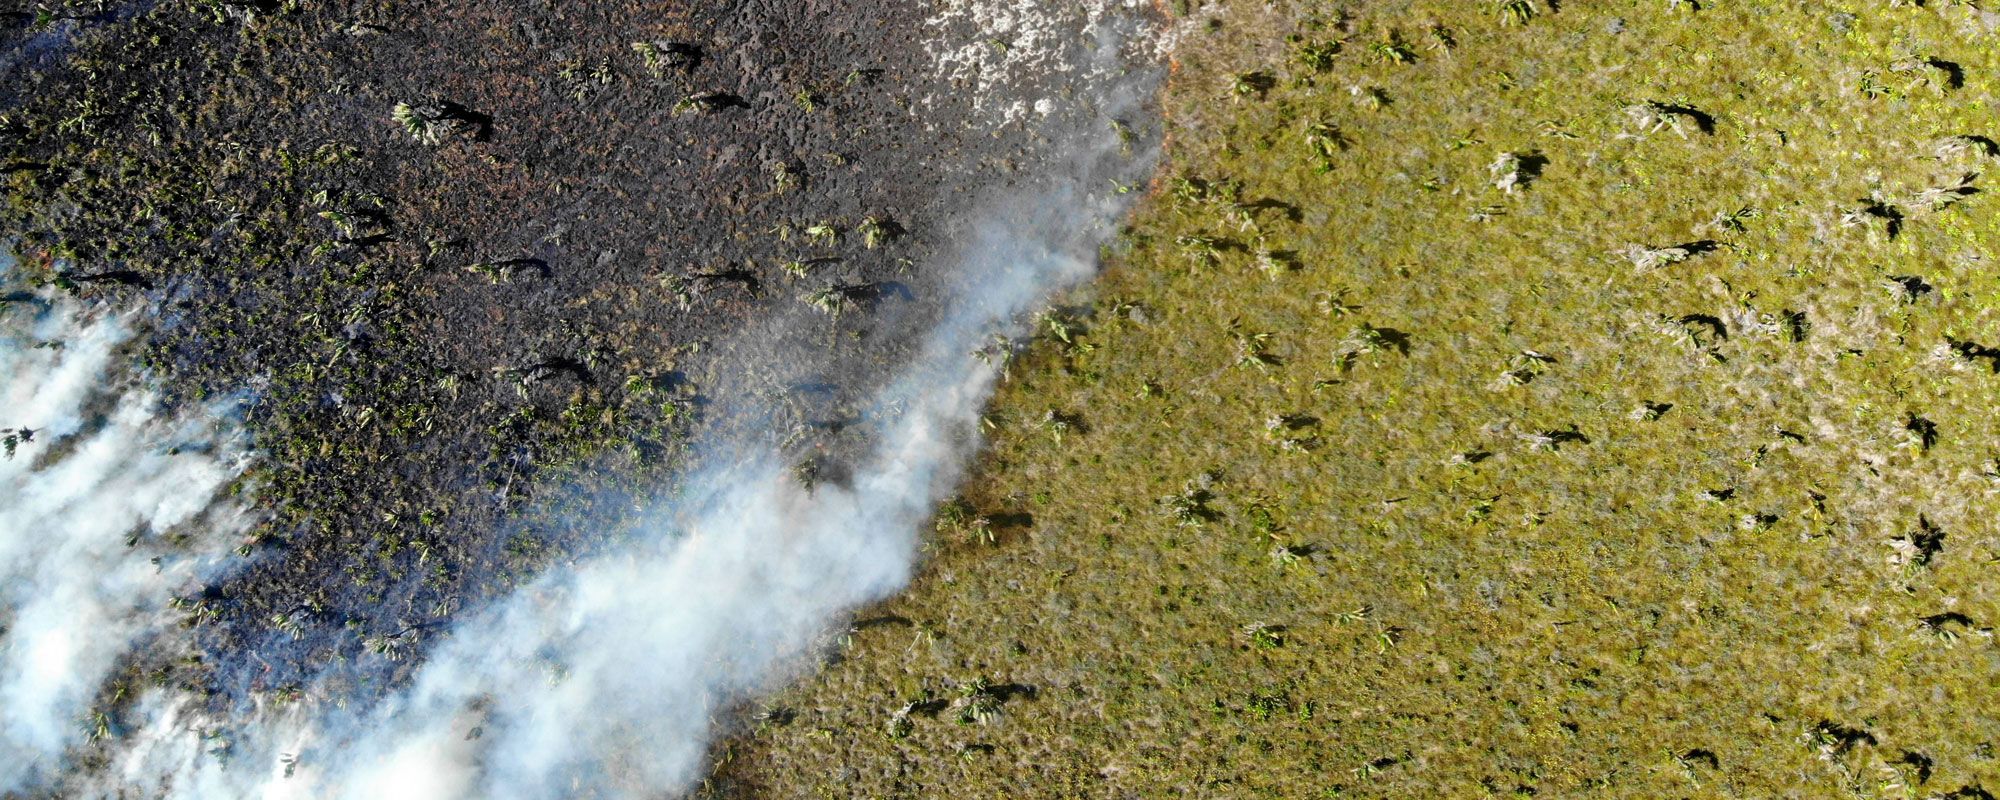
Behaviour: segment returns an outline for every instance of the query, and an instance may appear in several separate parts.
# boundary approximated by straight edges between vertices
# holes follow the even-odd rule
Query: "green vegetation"
[[[2000,479],[2000,236],[1978,176],[1991,168],[2000,61],[1975,3],[1641,2],[1603,4],[1426,0],[1337,6],[1227,0],[1181,4],[1183,62],[1167,99],[1171,165],[1085,303],[1096,311],[1042,326],[988,415],[993,441],[972,486],[941,510],[927,563],[909,595],[865,612],[823,673],[782,694],[723,755],[711,787],[718,795],[809,797],[1989,797],[2000,788],[1995,501]]]

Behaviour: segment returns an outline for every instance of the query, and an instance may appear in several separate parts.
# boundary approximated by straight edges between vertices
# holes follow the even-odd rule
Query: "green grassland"
[[[992,442],[972,486],[942,513],[924,570],[907,596],[866,611],[822,673],[773,698],[762,723],[730,743],[710,787],[716,794],[848,797],[1988,797],[2000,788],[2000,658],[1990,628],[2000,617],[2000,502],[2000,231],[1983,184],[2000,151],[1980,136],[2000,136],[1998,16],[1967,2],[1447,2],[1296,4],[1227,0],[1176,9],[1181,61],[1167,97],[1170,165],[1094,287],[1046,319],[991,410]]]

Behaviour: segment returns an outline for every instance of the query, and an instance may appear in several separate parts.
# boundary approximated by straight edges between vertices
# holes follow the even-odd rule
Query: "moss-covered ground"
[[[2000,788],[1995,510],[2000,456],[2000,235],[1983,179],[1998,157],[1996,15],[1969,2],[1562,2],[1272,3],[1226,0],[1178,8],[1180,68],[1168,96],[1171,166],[1090,293],[1047,319],[992,409],[993,440],[974,484],[942,513],[925,569],[909,595],[864,613],[823,674],[773,698],[765,723],[728,744],[710,789],[719,795],[861,797],[1989,797]]]

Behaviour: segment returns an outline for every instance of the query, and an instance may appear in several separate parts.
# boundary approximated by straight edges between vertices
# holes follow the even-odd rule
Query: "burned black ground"
[[[821,451],[928,312],[935,279],[923,266],[952,232],[971,188],[1003,182],[1039,145],[1029,129],[975,119],[971,95],[943,82],[919,44],[926,13],[915,3],[235,3],[171,0],[150,6],[25,9],[0,18],[0,164],[5,174],[4,229],[35,282],[54,283],[92,301],[151,304],[159,315],[146,358],[174,406],[236,398],[264,459],[245,480],[265,518],[242,550],[249,566],[179,600],[201,646],[193,658],[136,662],[129,674],[198,688],[222,705],[332,677],[331,689],[380,689],[414,661],[359,657],[421,653],[421,639],[545,565],[617,535],[618,509],[686,463],[688,437],[712,418],[717,342],[786,318],[796,340],[826,343],[781,373],[754,365],[725,365],[770,414],[745,421],[799,454]]]

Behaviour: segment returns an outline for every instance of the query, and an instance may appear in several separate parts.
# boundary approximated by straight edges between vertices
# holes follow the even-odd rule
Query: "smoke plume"
[[[247,522],[237,509],[215,502],[217,492],[239,475],[243,461],[227,435],[232,426],[215,411],[178,421],[158,415],[153,397],[127,378],[121,347],[131,335],[124,316],[18,293],[0,310],[0,427],[12,454],[0,459],[0,794],[45,780],[59,767],[64,750],[88,738],[115,734],[109,714],[92,706],[122,656],[161,621],[170,592],[218,565],[217,554]]]
[[[372,707],[348,709],[320,697],[223,719],[171,690],[152,691],[138,699],[132,717],[143,720],[106,773],[63,782],[65,792],[178,797],[459,798],[653,797],[684,790],[701,776],[708,747],[732,709],[813,667],[827,632],[851,611],[897,592],[910,578],[922,525],[959,479],[978,442],[978,419],[995,381],[995,368],[974,356],[998,335],[1013,335],[1051,292],[1086,278],[1126,207],[1122,189],[1151,171],[1151,149],[1120,119],[1141,114],[1159,75],[1147,64],[1128,66],[1117,27],[1128,22],[1099,7],[1063,63],[1075,65],[1062,110],[1047,100],[1033,104],[1063,160],[1038,166],[984,204],[966,225],[956,256],[932,267],[951,277],[920,351],[875,396],[861,426],[868,436],[838,480],[801,481],[789,456],[767,442],[726,437],[701,443],[701,461],[655,509],[635,537],[550,572],[496,604],[463,619],[431,649],[409,686]],[[26,770],[0,768],[0,789],[46,783],[50,759],[85,733],[73,724],[123,647],[145,627],[159,597],[208,565],[190,557],[167,557],[157,569],[122,541],[135,524],[155,533],[186,528],[205,500],[234,475],[229,457],[161,450],[166,430],[144,413],[143,397],[95,428],[83,421],[90,391],[78,390],[69,437],[106,442],[104,464],[65,480],[0,471],[9,506],[0,513],[0,568],[29,574],[34,598],[58,589],[75,597],[41,616],[33,600],[4,595],[13,614],[0,679],[29,704],[6,707],[0,764],[16,751],[32,758]],[[75,525],[74,549],[45,571],[47,543],[23,532],[50,525]],[[413,629],[369,643],[374,657],[399,657],[436,632]],[[74,383],[92,384],[80,346],[64,355]],[[113,481],[128,481],[118,505],[99,504]],[[79,626],[109,625],[119,633],[75,637]],[[49,669],[87,660],[98,670]],[[200,427],[175,431],[181,438],[213,433]],[[205,536],[231,530],[211,518]],[[1041,19],[1007,17],[1017,27]]]

